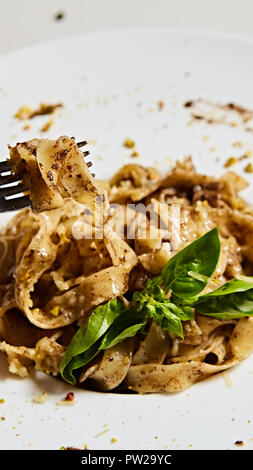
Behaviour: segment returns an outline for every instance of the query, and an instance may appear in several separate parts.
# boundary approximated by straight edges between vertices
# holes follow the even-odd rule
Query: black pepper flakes
[[[189,101],[188,101],[184,103],[184,107],[192,107],[193,103],[193,101],[191,100]]]
[[[54,18],[56,21],[60,21],[64,19],[66,15],[65,14],[63,11],[61,11],[57,12],[54,16]]]
[[[238,446],[244,446],[245,444],[244,445],[244,441],[240,440],[237,440],[234,444]]]

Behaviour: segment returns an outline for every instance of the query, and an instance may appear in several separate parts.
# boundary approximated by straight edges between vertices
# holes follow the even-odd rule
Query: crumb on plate
[[[244,446],[245,445],[244,441],[240,440],[237,440],[234,444],[238,446]]]
[[[229,157],[224,166],[227,168],[232,166],[233,165],[237,162],[237,159],[234,157]]]
[[[162,100],[158,101],[157,105],[158,103],[158,108],[160,112],[164,107],[164,102],[165,101]]]
[[[253,167],[252,163],[248,163],[250,164],[247,164],[244,170],[246,173],[253,173]]]
[[[125,139],[125,140],[123,145],[127,148],[134,148],[135,144],[135,143],[132,139],[129,138]]]
[[[41,103],[37,109],[34,109],[27,105],[24,105],[19,108],[14,117],[20,120],[31,119],[37,116],[49,114],[52,114],[55,110],[56,109],[63,106],[63,104],[62,103],[52,104]]]
[[[56,21],[60,21],[64,19],[65,17],[65,13],[62,11],[57,12],[54,16],[54,18]]]
[[[53,124],[54,123],[53,119],[51,119],[47,121],[41,129],[42,132],[45,132],[49,130]]]
[[[74,392],[68,392],[64,398],[56,403],[57,406],[64,406],[73,405],[75,402],[75,396]]]
[[[33,398],[33,402],[37,404],[43,404],[47,401],[49,397],[48,398],[48,393],[44,392],[43,393],[38,395]]]

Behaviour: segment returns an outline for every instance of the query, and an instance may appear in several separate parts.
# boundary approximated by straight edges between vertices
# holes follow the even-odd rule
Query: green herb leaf
[[[217,289],[205,295],[199,297],[199,299],[194,304],[194,306],[199,313],[224,320],[229,319],[235,319],[252,315],[253,313],[253,278],[248,277],[248,280],[234,279],[226,283]]]
[[[153,317],[156,324],[166,331],[170,331],[175,334],[179,336],[182,340],[183,338],[183,329],[181,320],[177,314],[175,312],[175,308],[174,310],[175,305],[171,304],[171,306],[162,304],[161,303],[158,307],[157,305],[156,311]]]
[[[179,307],[172,303],[168,300],[166,300],[157,304],[155,313],[153,316],[154,320],[161,328],[165,330],[170,331],[177,335],[182,339],[184,338],[183,334],[183,330],[182,321],[186,321],[194,318],[194,311],[189,307]]]
[[[89,347],[86,351],[71,358],[70,362],[61,370],[61,374],[64,380],[69,383],[75,386],[76,380],[73,374],[73,371],[81,368],[90,362],[99,352],[99,348],[101,341],[101,337],[99,340]]]
[[[99,350],[98,349],[100,343],[97,344],[98,340],[103,336],[115,319],[124,309],[124,303],[115,297],[105,304],[97,307],[85,323],[77,332],[74,336],[60,364],[60,372],[65,381],[75,385],[75,378],[72,373],[74,369],[80,368],[91,360]]]
[[[179,252],[173,257],[168,262],[163,269],[161,276],[166,290],[171,290],[178,297],[185,299],[189,299],[198,295],[205,287],[209,278],[213,273],[217,265],[220,254],[220,242],[217,228],[214,228]]]
[[[160,275],[161,276],[157,276],[147,282],[142,292],[142,293],[146,293],[153,296],[154,297],[158,300],[162,299],[164,297],[165,293],[165,291],[161,288],[162,280],[162,276]]]
[[[138,331],[145,326],[147,320],[147,316],[146,311],[142,310],[138,312],[134,310],[130,309],[123,312],[117,317],[105,335],[102,341],[99,349],[101,350],[110,348],[114,346],[125,339],[130,337],[135,336]]]
[[[195,318],[194,309],[190,307],[186,306],[182,306],[179,313],[178,314],[181,320],[181,321],[185,321],[192,320]]]

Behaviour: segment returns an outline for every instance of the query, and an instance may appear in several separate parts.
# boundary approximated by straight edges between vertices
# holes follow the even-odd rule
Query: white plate
[[[52,103],[61,102],[65,105],[55,113],[53,126],[46,135],[53,137],[64,134],[92,141],[96,176],[100,178],[107,178],[124,163],[131,161],[155,165],[163,171],[168,170],[174,159],[192,155],[197,168],[209,174],[219,174],[224,171],[223,164],[228,157],[238,155],[253,148],[253,133],[242,131],[240,127],[220,125],[213,126],[199,121],[192,123],[189,110],[182,106],[186,100],[201,97],[224,103],[232,101],[253,109],[253,41],[198,33],[164,30],[137,30],[93,33],[35,46],[4,56],[0,60],[0,154],[4,157],[7,153],[6,145],[38,136],[43,125],[48,119],[47,115],[30,120],[31,130],[23,130],[24,123],[13,118],[20,105],[36,106],[42,101]],[[158,394],[145,396],[106,394],[76,390],[76,405],[63,408],[55,404],[72,388],[58,380],[40,374],[35,378],[21,380],[9,375],[5,361],[1,358],[0,397],[7,401],[0,405],[0,426],[0,449],[57,449],[64,445],[82,448],[85,444],[91,449],[218,449],[235,448],[235,440],[243,440],[246,448],[253,448],[253,413],[252,408],[253,356],[229,372],[233,386],[228,388],[222,375],[203,382],[180,394]],[[134,160],[122,143],[128,137],[134,140],[140,157]],[[49,392],[49,401],[43,405],[33,404],[33,397],[43,391]],[[233,148],[233,142],[243,140],[243,148]],[[164,100],[164,108],[159,111],[157,103]],[[235,168],[241,172],[245,165],[244,161]]]

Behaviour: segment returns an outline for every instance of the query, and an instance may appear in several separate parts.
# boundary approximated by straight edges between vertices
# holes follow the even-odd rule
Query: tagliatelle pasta
[[[16,171],[24,181],[30,191],[33,207],[19,212],[0,232],[0,350],[6,354],[10,372],[25,378],[33,368],[57,376],[60,371],[60,364],[75,333],[93,313],[96,308],[117,297],[127,306],[133,293],[144,288],[147,281],[160,274],[167,262],[184,247],[215,227],[219,229],[221,251],[218,263],[203,292],[208,293],[235,277],[253,275],[253,210],[237,195],[247,184],[242,178],[231,172],[218,179],[197,174],[190,158],[178,163],[165,178],[154,169],[132,164],[124,166],[109,182],[96,182],[90,173],[74,140],[61,136],[57,141],[35,139],[10,149],[10,156]],[[140,393],[180,391],[203,379],[233,366],[248,356],[253,351],[253,317],[220,319],[206,316],[197,311],[194,318],[183,323],[183,338],[163,329],[154,320],[148,321],[144,335],[136,334],[121,341],[108,349],[102,350],[82,368],[78,377],[79,385],[104,391],[115,390],[132,390]],[[180,212],[180,237],[173,222],[172,207]],[[155,213],[157,225],[152,218]]]

